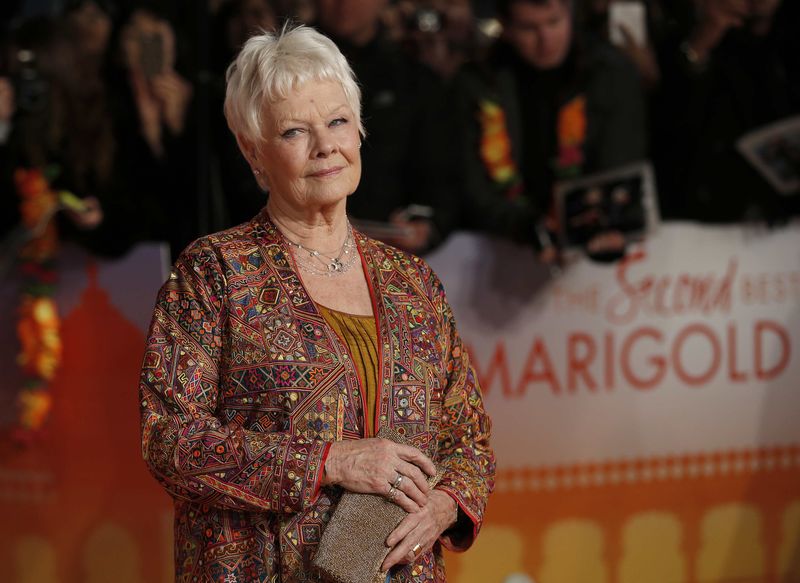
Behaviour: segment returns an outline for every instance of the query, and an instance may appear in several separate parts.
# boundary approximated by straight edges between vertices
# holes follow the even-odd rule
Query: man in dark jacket
[[[612,168],[644,158],[646,141],[643,97],[639,79],[633,66],[610,45],[598,44],[589,48],[575,35],[571,0],[503,0],[497,8],[503,25],[503,35],[484,65],[465,68],[456,83],[455,94],[462,131],[462,164],[465,190],[470,209],[466,216],[472,228],[503,236],[545,252],[544,260],[553,256],[545,220],[552,207],[553,186],[558,181]]]

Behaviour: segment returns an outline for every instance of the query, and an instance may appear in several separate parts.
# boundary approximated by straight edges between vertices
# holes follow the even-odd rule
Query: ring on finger
[[[398,489],[393,486],[391,486],[387,494],[387,498],[392,501],[397,497],[398,493]]]
[[[409,552],[410,557],[416,557],[417,554],[421,548],[421,544],[417,543]]]
[[[393,488],[400,489],[400,487],[403,481],[404,477],[402,474],[398,473],[398,474],[393,484]]]

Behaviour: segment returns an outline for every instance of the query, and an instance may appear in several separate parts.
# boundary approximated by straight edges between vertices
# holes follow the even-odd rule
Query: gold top
[[[377,329],[374,317],[350,314],[319,305],[320,312],[327,322],[336,332],[346,345],[361,382],[361,388],[366,398],[366,409],[364,413],[366,429],[365,437],[371,437],[375,435],[374,421],[376,406],[379,370]]]

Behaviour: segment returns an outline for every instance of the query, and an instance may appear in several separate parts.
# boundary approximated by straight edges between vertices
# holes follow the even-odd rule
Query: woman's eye
[[[334,127],[348,123],[348,120],[345,118],[337,118],[330,122],[330,126]]]
[[[294,137],[298,135],[302,131],[298,128],[291,128],[281,133],[281,137],[286,139]]]

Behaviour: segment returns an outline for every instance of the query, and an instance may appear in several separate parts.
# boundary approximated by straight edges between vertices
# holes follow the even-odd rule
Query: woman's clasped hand
[[[440,534],[455,522],[457,514],[455,501],[442,491],[430,489],[428,479],[436,474],[436,468],[433,462],[418,449],[380,438],[365,439],[336,442],[332,444],[325,466],[324,485],[338,485],[350,491],[383,495],[409,513],[400,524],[386,540],[386,546],[392,549],[382,565],[382,570],[386,571],[395,565],[410,562],[421,552],[433,546]]]

